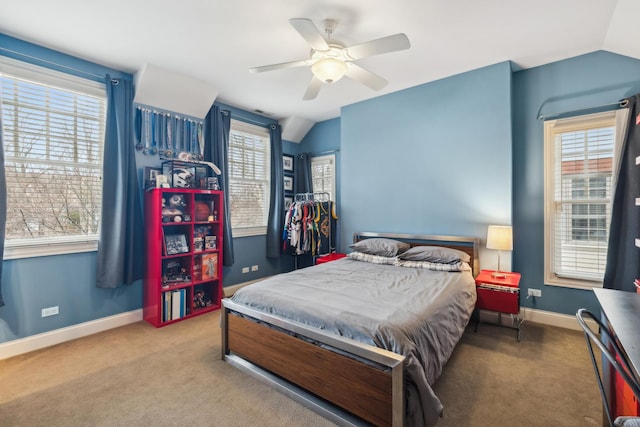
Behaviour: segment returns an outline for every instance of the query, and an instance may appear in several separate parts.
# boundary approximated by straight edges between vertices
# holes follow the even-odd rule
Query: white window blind
[[[576,118],[555,120],[545,123],[547,185],[545,190],[546,222],[547,279],[553,284],[564,280],[590,282],[592,286],[600,284],[603,278],[606,264],[610,217],[616,136],[615,111]]]
[[[313,192],[319,193],[322,192],[329,193],[330,199],[335,201],[335,155],[331,154],[331,155],[312,157],[311,162],[311,167]]]
[[[265,234],[267,225],[270,195],[270,139],[267,129],[252,125],[232,119],[229,146],[229,192],[230,218],[234,236]]]
[[[102,189],[102,163],[106,107],[105,85],[11,60],[3,57],[0,61],[0,87],[7,195],[6,247],[10,254],[13,249],[46,245],[52,246],[81,241],[97,240],[100,224]],[[53,252],[49,253],[64,253],[69,251]]]

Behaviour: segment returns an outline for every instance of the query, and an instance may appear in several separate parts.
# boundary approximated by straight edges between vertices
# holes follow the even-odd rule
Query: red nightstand
[[[518,316],[520,309],[520,293],[519,284],[521,276],[520,273],[506,272],[502,272],[506,277],[493,277],[494,270],[482,270],[476,278],[476,289],[477,293],[476,312],[475,314],[477,323],[475,328],[476,332],[480,321],[479,310],[485,310],[497,312],[499,316],[499,325],[509,327],[517,330],[517,340],[520,341],[520,328],[522,321]],[[501,317],[502,313],[511,315],[513,326],[503,325]]]
[[[333,261],[346,257],[348,255],[341,253],[333,253],[326,255],[316,258],[316,264],[320,264],[328,262]]]

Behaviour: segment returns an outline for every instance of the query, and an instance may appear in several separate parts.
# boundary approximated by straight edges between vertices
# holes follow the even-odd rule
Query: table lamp
[[[491,249],[498,250],[498,267],[496,271],[492,273],[492,276],[496,278],[504,278],[507,276],[500,271],[500,259],[501,251],[506,250],[513,250],[512,227],[510,226],[504,226],[490,225],[488,228],[486,248]]]

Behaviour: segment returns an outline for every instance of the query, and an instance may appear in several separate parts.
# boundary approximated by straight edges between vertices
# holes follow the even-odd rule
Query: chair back
[[[586,309],[579,309],[576,314],[577,319],[584,332],[590,356],[597,380],[606,415],[611,427],[614,426],[609,403],[606,397],[602,375],[600,371],[595,357],[593,343],[599,348],[603,356],[603,365],[606,360],[629,386],[637,399],[640,399],[640,385],[634,375],[625,356],[618,343],[617,337],[595,316]],[[600,335],[594,332],[586,322],[586,318],[594,321],[598,326],[600,331]]]

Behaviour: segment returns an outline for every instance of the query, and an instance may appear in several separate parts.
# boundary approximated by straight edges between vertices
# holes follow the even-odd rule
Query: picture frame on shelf
[[[294,184],[293,177],[291,176],[284,176],[284,190],[287,191],[293,191],[293,182]]]
[[[209,253],[202,255],[201,260],[201,279],[204,280],[216,279],[218,275],[217,276],[218,262],[218,253]]]
[[[285,212],[287,210],[288,210],[293,203],[293,197],[289,196],[285,196],[284,201]]]
[[[166,234],[165,237],[165,251],[166,255],[174,255],[189,252],[189,248],[187,242],[186,236],[183,234]]]
[[[156,180],[159,175],[161,175],[161,169],[153,167],[144,167],[144,176],[143,183],[144,181],[145,191],[156,187]]]
[[[292,156],[287,155],[283,155],[283,168],[285,172],[293,172],[294,170],[294,157]]]

